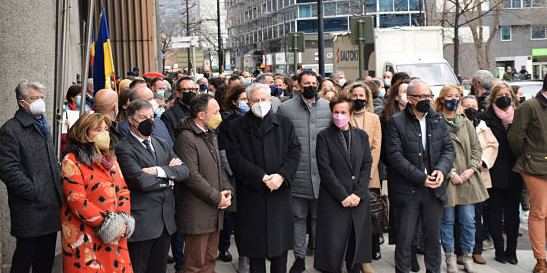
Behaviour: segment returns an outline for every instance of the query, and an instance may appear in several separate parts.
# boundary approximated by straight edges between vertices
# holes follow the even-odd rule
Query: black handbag
[[[384,198],[383,198],[377,193],[369,190],[370,202],[371,226],[371,234],[381,234],[388,222],[387,204]]]

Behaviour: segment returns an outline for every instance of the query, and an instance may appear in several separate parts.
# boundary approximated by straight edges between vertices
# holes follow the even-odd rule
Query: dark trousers
[[[496,253],[500,253],[505,251],[507,256],[516,257],[516,252],[519,224],[519,206],[521,193],[520,189],[496,189],[492,188],[487,190],[490,196],[488,210],[490,232],[493,240]],[[503,234],[503,227],[505,226],[507,241],[507,245],[505,249]]]
[[[473,251],[473,254],[477,254],[481,255],[483,251],[483,247],[482,242],[484,238],[482,230],[482,211],[483,203],[476,203],[475,206],[475,243]],[[458,218],[458,213],[455,213],[456,218],[455,219],[454,227],[455,249],[455,254],[459,255],[463,255],[461,248],[460,239],[460,226]],[[457,212],[457,206],[456,209]]]
[[[287,253],[285,250],[280,256],[274,257],[268,257],[271,263],[270,270],[271,273],[286,273],[287,269]],[[266,267],[265,258],[253,258],[249,258],[250,264],[249,262],[250,268],[250,273],[266,273]]]
[[[224,217],[223,228],[220,232],[218,250],[221,252],[225,252],[229,250],[231,243],[230,239],[232,231],[232,213],[230,212],[225,211],[224,213]]]
[[[395,265],[397,273],[406,273],[410,272],[411,266],[411,260],[412,244],[419,216],[421,216],[423,225],[422,226],[424,234],[426,234],[424,243],[425,255],[424,255],[426,271],[432,273],[440,273],[441,263],[441,255],[440,232],[443,210],[443,206],[440,200],[434,196],[432,190],[425,188],[421,188],[414,193],[408,200],[393,200],[396,206],[398,219],[397,240],[395,254]]]
[[[165,228],[159,238],[149,240],[136,242],[128,242],[128,248],[134,273],[149,273],[166,272],[167,263],[166,263],[170,242],[170,236]]]
[[[176,271],[177,270],[182,270],[184,267],[184,235],[177,231],[175,233],[171,235],[171,249],[175,263],[174,267]]]
[[[32,273],[51,273],[53,266],[55,255],[55,250],[57,234],[56,232],[41,236],[29,238],[17,238],[15,251],[12,260],[11,273],[29,273],[32,266]]]

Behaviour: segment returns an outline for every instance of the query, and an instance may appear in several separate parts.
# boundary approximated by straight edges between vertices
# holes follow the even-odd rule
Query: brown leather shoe
[[[167,257],[167,263],[170,264],[174,263],[175,261],[173,256],[169,255]]]
[[[486,264],[486,260],[479,254],[473,254],[472,257],[474,262],[478,264]]]
[[[546,260],[540,259],[539,260],[538,258],[537,263],[533,270],[534,273],[546,273],[547,269],[547,267]]]
[[[458,255],[457,258],[457,264],[459,265],[463,265],[463,255]]]

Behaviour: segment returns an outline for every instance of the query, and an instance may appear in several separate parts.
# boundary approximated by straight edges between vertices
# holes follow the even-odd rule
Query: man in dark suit
[[[188,169],[176,155],[170,146],[166,141],[151,135],[154,127],[154,115],[151,104],[147,101],[141,100],[135,100],[130,103],[127,113],[130,132],[116,147],[115,153],[127,184],[131,192],[131,213],[136,221],[134,234],[129,240],[128,246],[134,272],[139,273],[165,272],[167,255],[169,249],[170,237],[176,230],[174,205],[174,196],[172,188],[176,182],[181,182],[189,176]]]
[[[176,97],[177,97],[173,106],[162,114],[161,119],[165,124],[173,141],[176,141],[176,137],[175,132],[178,125],[181,119],[190,115],[189,108],[190,101],[196,94],[198,90],[196,84],[191,77],[185,76],[177,80],[174,85],[174,92],[176,92]]]
[[[138,99],[147,101],[151,104],[153,112],[154,118],[159,111],[159,106],[157,102],[154,98],[154,94],[148,87],[138,86],[134,86],[131,91],[129,99],[131,102]],[[167,128],[164,122],[159,118],[155,118],[157,119],[153,119],[154,123],[153,130],[153,135],[156,137],[167,141],[171,148],[173,145],[173,141],[170,136]],[[126,119],[119,123],[118,128],[121,135],[123,137],[127,136],[130,132],[130,126],[129,121],[130,120]]]

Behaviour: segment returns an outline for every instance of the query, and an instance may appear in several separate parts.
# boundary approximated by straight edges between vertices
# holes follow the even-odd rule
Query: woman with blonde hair
[[[338,90],[334,87],[324,87],[326,88],[322,88],[319,92],[318,95],[324,99],[328,100],[329,101],[338,94]]]
[[[371,168],[369,186],[369,191],[370,191],[379,196],[381,187],[378,169],[378,164],[380,159],[380,155],[382,139],[382,133],[381,124],[378,115],[374,114],[373,98],[372,93],[368,86],[362,82],[355,82],[348,87],[348,94],[350,95],[353,102],[353,111],[350,118],[351,125],[363,130],[368,134],[368,140],[373,161]],[[372,259],[377,260],[381,258],[379,240],[380,231],[373,234],[371,239],[372,245]],[[366,273],[370,273],[374,272],[369,264],[363,264],[363,271]]]
[[[111,124],[110,118],[99,113],[82,115],[69,131],[67,137],[66,155],[62,163],[62,179],[64,195],[61,219],[62,231],[63,264],[64,272],[133,272],[127,245],[127,237],[131,236],[134,230],[135,222],[130,213],[130,194],[113,152],[108,130]]]
[[[519,207],[523,181],[518,172],[511,171],[516,162],[516,158],[510,147],[508,140],[508,133],[513,121],[514,113],[516,106],[516,99],[511,87],[507,82],[501,81],[493,86],[490,94],[487,99],[488,103],[487,109],[480,114],[479,118],[485,121],[486,125],[491,129],[499,144],[498,155],[494,164],[490,171],[492,186],[488,191],[490,196],[488,203],[488,215],[489,229],[491,233],[494,244],[496,261],[504,264],[508,262],[512,264],[518,264],[516,253],[519,225]],[[506,233],[507,241],[505,246],[503,234],[504,226]]]
[[[462,261],[466,272],[471,273],[477,272],[474,266],[472,256],[475,243],[475,204],[488,200],[488,193],[480,175],[480,166],[482,151],[474,126],[464,114],[460,102],[461,88],[456,85],[445,85],[441,90],[439,95],[435,101],[434,108],[446,121],[453,142],[456,155],[451,171],[447,176],[449,180],[446,184],[447,200],[443,213],[441,229],[441,242],[446,255],[447,273],[458,273],[455,251],[454,228],[457,223],[460,228],[460,239],[463,255]],[[459,224],[455,221],[457,212]]]

